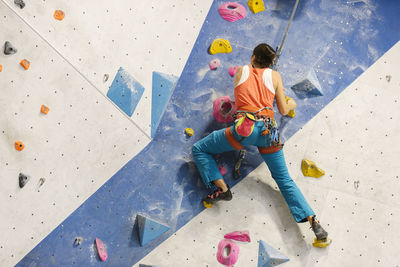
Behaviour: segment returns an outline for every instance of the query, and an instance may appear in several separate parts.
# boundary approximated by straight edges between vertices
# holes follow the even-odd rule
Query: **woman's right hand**
[[[294,110],[297,106],[297,105],[294,99],[286,96],[286,101],[289,108],[289,110]]]

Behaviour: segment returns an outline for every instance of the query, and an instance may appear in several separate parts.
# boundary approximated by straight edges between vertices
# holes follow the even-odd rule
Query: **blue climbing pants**
[[[282,194],[285,199],[296,222],[303,222],[307,221],[307,217],[315,214],[305,199],[303,195],[295,183],[290,176],[284,159],[283,148],[278,151],[268,154],[261,154]],[[209,189],[212,185],[212,181],[223,178],[212,155],[235,150],[226,137],[226,129],[222,129],[213,132],[206,137],[195,143],[192,148],[193,157],[203,181]],[[250,136],[243,138],[236,133],[234,126],[230,127],[230,130],[236,140],[243,146],[255,145],[262,148],[270,146],[267,136],[263,136],[261,132],[266,129],[263,121],[255,121],[254,129]]]

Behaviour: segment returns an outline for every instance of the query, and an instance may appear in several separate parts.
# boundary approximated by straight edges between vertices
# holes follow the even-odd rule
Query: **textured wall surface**
[[[116,1],[113,6],[104,1],[86,1],[80,5],[62,1],[28,3],[25,9],[19,10],[12,2],[3,0],[0,21],[12,26],[4,30],[6,37],[20,49],[16,55],[0,57],[4,69],[0,77],[4,115],[1,125],[5,154],[1,156],[2,196],[1,214],[8,218],[0,223],[4,235],[0,241],[0,261],[6,265],[15,264],[26,254],[16,266],[94,266],[100,263],[93,242],[95,237],[102,239],[109,253],[107,266],[130,266],[139,262],[169,266],[217,266],[214,247],[226,232],[248,228],[254,241],[241,247],[240,266],[256,266],[257,240],[263,240],[282,251],[301,267],[324,262],[332,267],[341,255],[343,265],[351,266],[355,263],[395,265],[396,257],[387,261],[392,227],[398,225],[395,208],[387,214],[398,197],[395,190],[398,169],[389,163],[398,147],[391,145],[396,136],[398,78],[392,73],[399,61],[397,46],[369,69],[371,65],[399,40],[397,15],[400,8],[394,1],[301,1],[294,19],[278,65],[289,95],[299,103],[295,119],[277,116],[283,139],[287,141],[286,156],[292,175],[332,235],[334,242],[328,250],[315,250],[311,245],[312,235],[306,224],[296,225],[267,171],[255,149],[249,149],[241,173],[252,174],[234,188],[234,200],[204,212],[200,200],[207,193],[192,161],[191,148],[193,143],[212,131],[226,126],[214,121],[211,110],[214,98],[224,95],[233,96],[233,80],[228,73],[229,66],[248,64],[253,46],[264,41],[276,47],[281,41],[294,1],[265,1],[266,11],[253,15],[244,1],[238,1],[246,6],[247,18],[232,23],[223,20],[217,12],[223,1],[169,1],[161,4],[157,1]],[[125,116],[105,95],[120,66],[145,87],[144,93],[132,117]],[[152,140],[150,140],[152,71],[180,76]],[[144,247],[139,246],[135,218],[138,213],[169,226],[170,230]],[[305,77],[312,67],[315,71],[324,92],[323,96],[303,98],[288,88]],[[303,156],[315,161],[328,173],[320,181],[302,177],[298,170]],[[233,53],[211,55],[206,51],[215,38],[229,39]],[[227,182],[232,186],[238,183],[230,178],[235,152],[216,156],[217,161],[228,169]],[[20,170],[33,176],[26,187],[18,190],[17,177]],[[12,144],[17,137],[28,145],[22,153],[15,151]],[[31,70],[23,71],[17,63],[24,57],[31,58]],[[55,9],[63,9],[67,16],[60,22],[51,18]],[[388,241],[381,241],[374,231],[384,224]],[[208,62],[215,57],[222,62],[216,71],[209,71]],[[52,109],[47,116],[40,115],[38,109],[43,102]],[[194,128],[195,134],[191,139],[183,134],[186,127]],[[38,178],[46,176],[46,183],[36,193]],[[357,250],[347,240],[356,240],[364,245]],[[73,243],[77,236],[83,237],[82,245],[75,247]],[[378,241],[383,243],[372,253],[367,253]],[[19,99],[14,100],[15,94],[6,94],[11,90],[21,94]],[[393,150],[379,150],[380,142]],[[376,103],[387,109],[379,114]],[[160,244],[163,244],[146,258],[140,260]],[[110,79],[104,83],[103,74],[109,74]],[[70,157],[59,161],[60,153]],[[28,161],[22,165],[21,157],[28,157]],[[194,254],[195,245],[203,250]],[[390,83],[384,77],[391,73]],[[384,122],[382,127],[372,126]]]
[[[291,175],[304,194],[333,241],[329,248],[324,249],[316,248],[311,245],[314,237],[308,223],[296,224],[266,165],[262,164],[252,172],[240,183],[233,188],[233,200],[229,202],[222,202],[202,212],[139,262],[146,264],[172,266],[220,266],[216,259],[217,245],[226,233],[241,230],[249,230],[251,239],[250,243],[238,243],[240,249],[238,262],[234,266],[257,266],[259,240],[263,240],[290,258],[283,266],[398,266],[400,257],[396,252],[400,233],[396,230],[400,225],[399,193],[400,187],[400,173],[396,157],[400,152],[400,147],[396,141],[399,137],[400,107],[400,80],[396,71],[400,66],[400,42],[393,47],[298,132],[285,145],[285,156]],[[327,173],[320,178],[304,177],[301,171],[300,164],[303,157],[314,161]],[[392,76],[389,83],[386,78],[387,74]],[[373,106],[365,105],[374,102]]]

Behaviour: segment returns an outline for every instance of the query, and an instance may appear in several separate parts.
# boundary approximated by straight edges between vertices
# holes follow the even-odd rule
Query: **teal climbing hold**
[[[153,72],[152,83],[152,102],[151,125],[151,137],[154,137],[156,130],[158,126],[163,113],[174,88],[178,79],[178,77],[171,75],[161,73],[157,72]]]
[[[170,229],[169,227],[138,214],[136,219],[138,228],[140,243],[141,246],[144,246],[153,240],[160,236],[166,232]]]
[[[321,86],[318,79],[315,71],[313,67],[305,79],[297,83],[291,87],[294,91],[316,95],[318,95],[322,96],[323,94]]]
[[[290,260],[290,259],[279,251],[269,245],[265,242],[261,240],[260,240],[259,244],[258,263],[258,267],[270,267],[279,265]]]
[[[123,111],[129,116],[132,116],[133,113],[142,96],[144,91],[144,87],[133,77],[125,70],[121,67],[118,71],[115,77],[113,82],[108,91],[107,96]]]

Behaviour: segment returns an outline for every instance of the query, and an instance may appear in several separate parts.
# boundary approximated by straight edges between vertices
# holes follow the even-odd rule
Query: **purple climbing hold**
[[[217,69],[220,65],[220,63],[219,59],[214,59],[210,61],[209,64],[210,69],[213,70]]]
[[[239,67],[240,66],[232,66],[234,67],[230,67],[228,73],[229,71],[230,76],[233,77],[234,77]]]
[[[222,18],[228,21],[232,22],[245,18],[246,14],[246,11],[244,6],[236,2],[226,2],[219,7],[219,12]]]
[[[29,176],[22,173],[20,173],[19,176],[19,187],[22,188],[25,186],[30,178]]]

